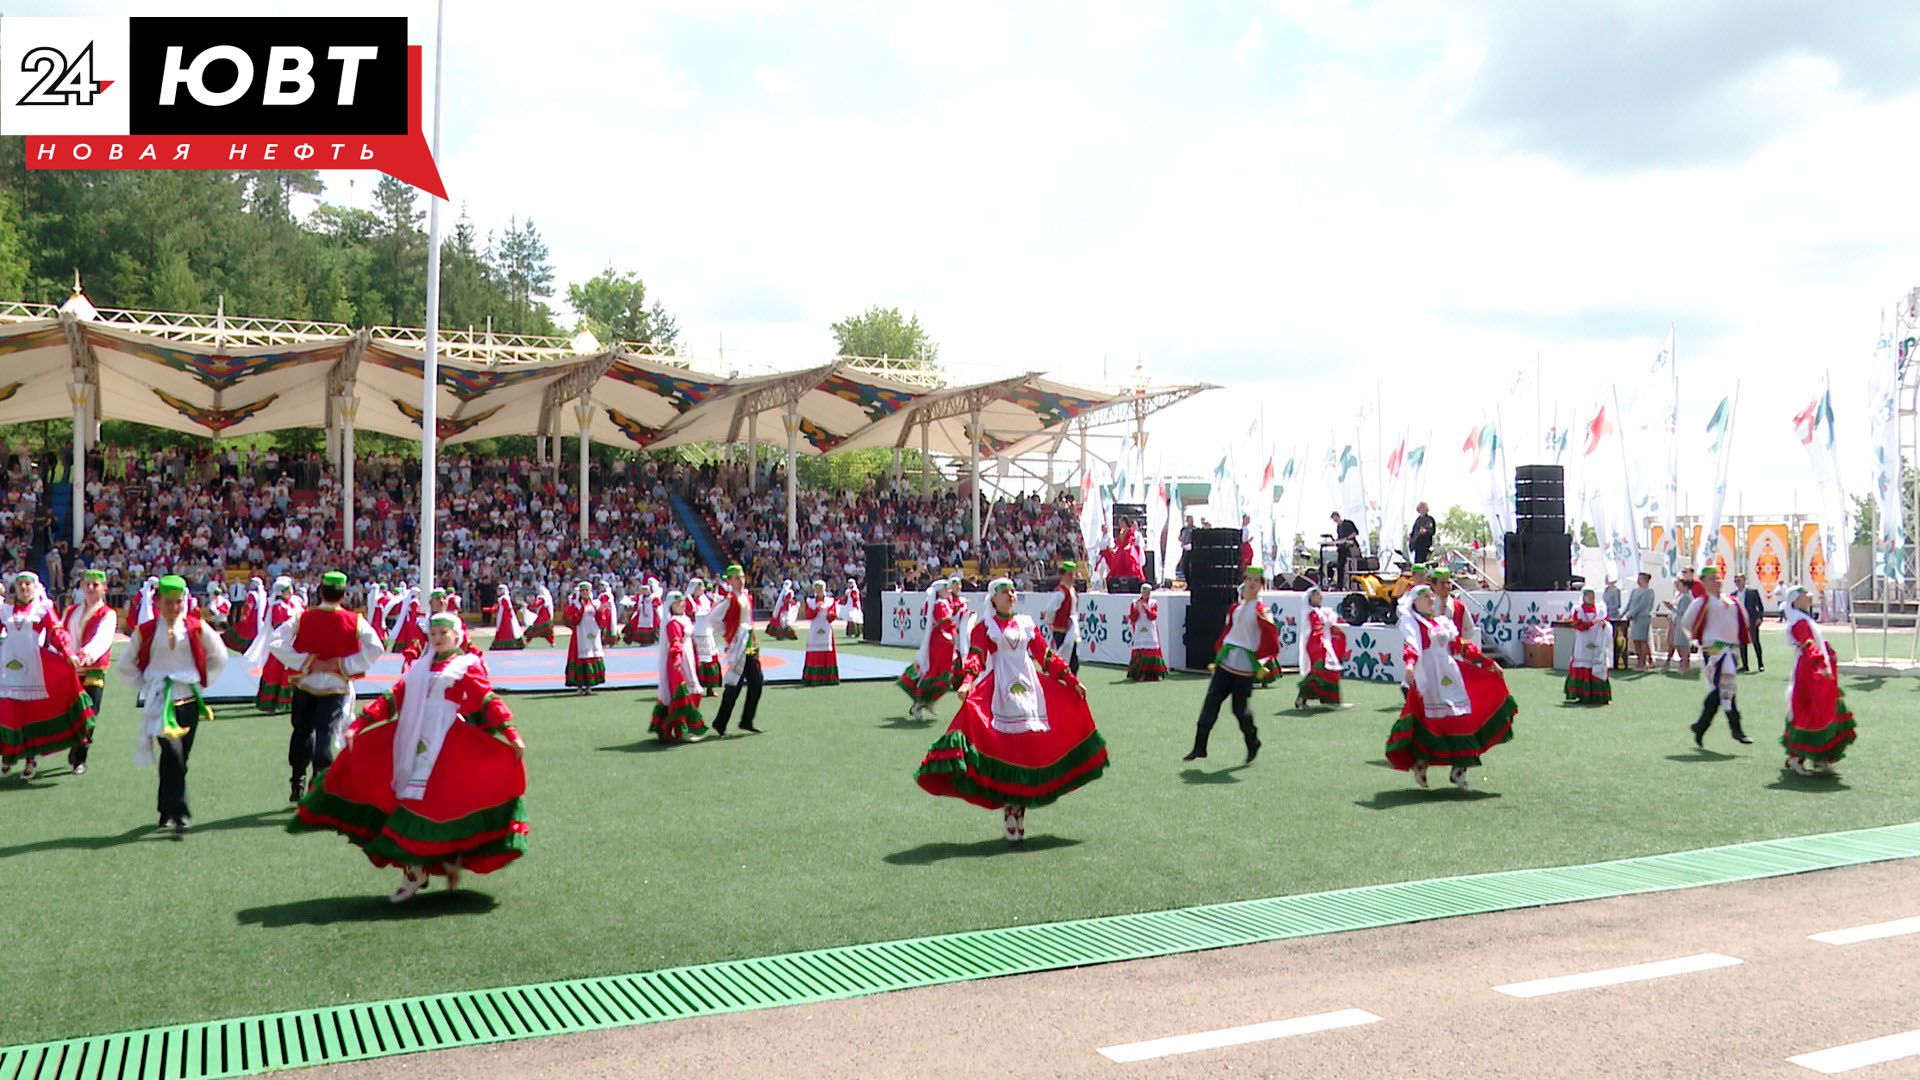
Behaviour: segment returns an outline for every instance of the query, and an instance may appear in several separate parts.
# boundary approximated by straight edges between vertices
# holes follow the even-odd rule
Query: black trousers
[[[289,774],[295,778],[306,778],[310,769],[316,775],[330,767],[333,759],[332,737],[335,725],[343,715],[346,699],[345,694],[327,695],[312,694],[295,687],[292,695],[290,716],[291,732],[288,754]]]
[[[1205,755],[1211,730],[1217,721],[1221,705],[1230,699],[1232,711],[1246,740],[1250,743],[1258,737],[1249,700],[1253,685],[1252,676],[1232,672],[1223,667],[1216,667],[1209,684],[1197,724],[1193,749],[1196,754]]]
[[[1752,635],[1751,646],[1755,663],[1760,667],[1764,669],[1764,657],[1756,626]],[[1749,669],[1748,660],[1748,644],[1743,643],[1740,648],[1740,657],[1739,666],[1740,670],[1745,671]]]
[[[1432,539],[1423,539],[1415,542],[1411,545],[1411,553],[1412,561],[1419,564],[1426,564],[1431,556],[1433,544]]]
[[[68,758],[70,766],[75,767],[86,764],[90,750],[90,738],[70,748]],[[101,709],[104,695],[104,685],[96,686],[83,686],[83,692],[91,704],[97,716]]]
[[[759,653],[747,654],[739,681],[724,688],[720,708],[714,724],[715,733],[724,735],[731,718],[734,706],[744,685],[746,689],[746,699],[741,719],[742,728],[752,730],[764,684],[762,668]]]
[[[1067,655],[1064,651],[1067,645],[1068,631],[1052,630],[1050,634],[1051,646],[1056,653],[1061,653],[1068,662],[1070,671],[1077,676],[1080,666],[1078,643],[1074,643],[1071,655]]]
[[[188,769],[188,761],[201,721],[196,717],[185,735],[177,739],[161,737],[156,739],[158,774],[157,812],[163,821],[176,821],[190,817],[186,795],[185,780]],[[176,709],[190,709],[195,707],[193,701],[179,703]]]

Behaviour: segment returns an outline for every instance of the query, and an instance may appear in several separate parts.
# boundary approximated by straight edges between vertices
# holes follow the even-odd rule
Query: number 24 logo
[[[21,72],[30,74],[38,70],[39,76],[17,105],[91,105],[95,95],[105,90],[112,83],[96,81],[92,78],[93,46],[90,42],[73,61],[69,62],[62,52],[50,46],[41,46],[28,51],[22,59]]]

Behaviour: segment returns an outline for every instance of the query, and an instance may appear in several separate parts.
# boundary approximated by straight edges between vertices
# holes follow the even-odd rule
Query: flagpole
[[[422,394],[422,427],[420,543],[419,580],[423,607],[431,607],[426,601],[433,588],[437,518],[437,342],[440,306],[441,255],[440,248],[440,199],[429,192],[429,250],[427,254],[427,286]],[[443,76],[444,0],[436,5],[434,102],[432,154],[437,158],[440,150]]]

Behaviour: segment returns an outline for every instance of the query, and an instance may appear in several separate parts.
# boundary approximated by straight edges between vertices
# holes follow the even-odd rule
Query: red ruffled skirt
[[[385,722],[362,728],[300,804],[289,831],[333,830],[347,836],[375,866],[408,865],[442,875],[455,858],[463,871],[485,874],[500,869],[526,852],[529,831],[524,805],[525,767],[510,745],[466,722],[457,722],[450,728],[422,799],[400,800],[393,793],[393,740],[398,724]]]
[[[47,697],[33,700],[0,699],[0,758],[10,761],[23,757],[47,755],[89,741],[95,722],[95,715],[90,700],[83,694],[78,673],[71,664],[42,650],[38,653]]]
[[[1494,746],[1510,740],[1517,706],[1498,667],[1490,663],[1483,665],[1463,660],[1460,665],[1470,709],[1465,716],[1426,718],[1417,685],[1410,689],[1401,713],[1392,728],[1386,743],[1386,758],[1394,769],[1405,771],[1420,763],[1459,766],[1478,765],[1480,756]]]
[[[1108,749],[1084,701],[1064,684],[1045,676],[1040,680],[1047,706],[1049,731],[1008,733],[993,728],[990,715],[994,678],[990,675],[980,678],[945,733],[931,747],[914,775],[919,786],[932,795],[959,798],[985,809],[1044,806],[1100,777],[1109,765]]]

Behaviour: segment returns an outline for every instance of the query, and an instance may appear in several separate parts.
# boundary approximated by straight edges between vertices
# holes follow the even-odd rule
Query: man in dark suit
[[[1753,631],[1750,635],[1755,665],[1759,671],[1764,671],[1764,659],[1759,634],[1760,623],[1764,617],[1764,608],[1760,591],[1749,586],[1745,574],[1736,574],[1734,580],[1737,599],[1745,611]],[[1748,672],[1747,642],[1741,644],[1739,671]]]
[[[1361,546],[1358,527],[1355,522],[1343,519],[1341,513],[1335,512],[1330,515],[1334,530],[1334,539],[1340,550],[1340,581],[1348,581],[1361,552]]]
[[[1429,563],[1436,536],[1437,524],[1429,512],[1428,504],[1422,500],[1416,506],[1417,515],[1412,525],[1409,536],[1409,546],[1412,563],[1423,565]]]

